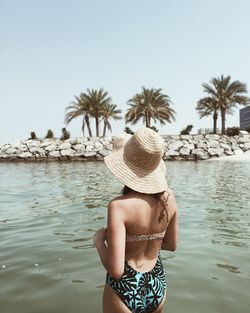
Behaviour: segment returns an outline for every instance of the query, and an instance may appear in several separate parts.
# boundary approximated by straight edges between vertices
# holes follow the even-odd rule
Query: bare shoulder
[[[175,200],[175,195],[174,191],[170,188],[169,188],[164,192],[163,196],[163,200],[166,202],[167,206],[172,213],[173,215],[177,210],[178,208],[177,207],[176,198]]]

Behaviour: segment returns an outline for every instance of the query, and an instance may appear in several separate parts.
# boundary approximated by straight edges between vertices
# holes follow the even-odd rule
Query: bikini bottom
[[[107,273],[106,279],[106,283],[112,288],[131,312],[136,313],[150,313],[155,311],[159,306],[163,299],[165,295],[166,289],[166,278],[165,273],[161,259],[159,255],[156,263],[154,267],[151,271],[145,272],[139,272],[132,268],[125,260],[124,272],[122,276],[118,281],[114,279]]]

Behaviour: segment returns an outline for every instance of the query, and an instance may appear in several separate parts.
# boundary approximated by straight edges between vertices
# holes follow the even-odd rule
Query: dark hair
[[[151,194],[152,198],[153,197],[157,200],[157,204],[161,207],[161,211],[159,216],[158,219],[159,224],[165,216],[166,213],[166,215],[167,223],[168,221],[168,212],[167,208],[168,204],[167,204],[169,196],[169,194],[168,193],[167,198],[163,196],[165,192],[165,191],[162,192]],[[127,195],[129,192],[134,191],[133,189],[125,185],[124,186],[122,190],[122,195]]]

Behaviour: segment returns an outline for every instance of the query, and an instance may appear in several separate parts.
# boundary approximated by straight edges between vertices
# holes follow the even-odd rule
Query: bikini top
[[[126,234],[126,242],[137,242],[141,241],[156,240],[162,240],[164,238],[165,234],[166,231],[162,231],[164,232],[153,234],[136,235],[132,234]]]

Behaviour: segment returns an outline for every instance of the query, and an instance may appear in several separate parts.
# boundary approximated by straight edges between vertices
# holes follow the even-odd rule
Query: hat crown
[[[127,164],[131,167],[139,168],[143,172],[145,173],[154,171],[158,166],[161,160],[164,153],[164,142],[160,135],[151,129],[144,127],[136,132],[126,143],[124,147],[124,159]]]

